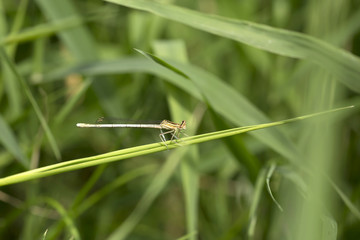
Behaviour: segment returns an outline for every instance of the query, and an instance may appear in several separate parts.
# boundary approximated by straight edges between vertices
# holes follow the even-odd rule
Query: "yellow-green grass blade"
[[[6,177],[0,179],[0,186],[12,184],[40,178],[57,174],[76,170],[101,164],[117,161],[148,154],[176,148],[188,145],[202,143],[208,141],[219,139],[247,132],[268,128],[314,117],[325,114],[352,108],[354,106],[349,106],[347,107],[339,108],[312,114],[302,116],[280,121],[236,128],[219,131],[183,138],[178,143],[169,141],[165,142],[167,146],[162,143],[157,143],[144,145],[125,149],[111,152],[105,154],[73,160],[31,170],[21,173]]]

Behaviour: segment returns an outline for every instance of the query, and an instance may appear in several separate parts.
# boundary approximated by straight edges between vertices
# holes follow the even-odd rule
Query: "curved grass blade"
[[[8,185],[12,184],[40,178],[57,174],[76,170],[101,164],[122,160],[134,157],[167,150],[168,149],[172,149],[187,145],[196,144],[231,136],[243,133],[267,128],[281,125],[297,121],[315,117],[326,114],[351,108],[354,106],[349,106],[347,107],[339,108],[312,114],[302,116],[280,121],[249,126],[229,129],[188,137],[181,138],[181,144],[175,143],[171,141],[150,144],[129,148],[95,156],[73,160],[35,169],[21,173],[6,177],[0,179],[0,186]]]
[[[351,89],[360,93],[360,59],[354,55],[344,50],[335,47],[323,41],[308,35],[276,28],[251,22],[232,19],[203,13],[179,7],[173,5],[160,3],[156,1],[142,0],[106,0],[106,1],[133,8],[150,12],[168,19],[183,23],[192,27],[224,37],[232,39],[249,45],[261,49],[277,54],[295,58],[305,59],[315,63],[339,77],[339,79]]]
[[[152,54],[138,49],[134,49],[149,59],[152,60],[168,69],[169,69],[174,72],[180,75],[185,78],[190,79],[185,73],[173,66],[167,63],[167,62]]]
[[[267,171],[266,181],[267,189],[269,194],[273,201],[279,209],[282,213],[283,212],[283,208],[281,206],[275,198],[272,193],[270,185],[270,181],[274,171],[275,171],[276,165],[275,163],[272,163],[269,168],[268,173]]]

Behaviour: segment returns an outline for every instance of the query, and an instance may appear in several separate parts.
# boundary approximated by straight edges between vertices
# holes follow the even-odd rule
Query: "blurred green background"
[[[289,118],[341,106],[355,105],[354,110],[334,116],[326,116],[317,121],[309,121],[287,125],[271,131],[261,131],[148,155],[6,186],[0,188],[0,239],[262,239],[360,239],[360,117],[359,113],[360,51],[360,1],[243,0],[239,1],[203,0],[162,1],[153,5],[151,0],[117,1],[146,7],[143,11],[97,0],[18,0],[14,1],[0,0],[1,71],[0,80],[0,178],[21,172],[66,161],[159,141],[157,130],[129,129],[79,129],[74,125],[79,122],[93,123],[101,116],[138,120],[187,120],[189,135]],[[172,63],[191,78],[186,79],[152,62],[133,49],[150,52]],[[173,4],[182,8],[172,8],[167,4]],[[190,15],[184,9],[195,10]],[[208,16],[206,21],[196,16]],[[298,35],[283,30],[304,33]]]

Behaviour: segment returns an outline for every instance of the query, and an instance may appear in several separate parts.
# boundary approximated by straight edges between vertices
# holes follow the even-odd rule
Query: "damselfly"
[[[171,137],[170,141],[175,140],[173,139],[179,140],[179,136],[182,131],[186,129],[186,121],[182,121],[180,124],[172,122],[168,120],[164,120],[157,124],[149,123],[136,123],[138,124],[130,123],[97,123],[93,124],[85,123],[77,123],[76,126],[82,128],[149,128],[160,129],[160,133],[159,135],[162,142],[164,142],[165,146],[167,147],[166,143],[165,143],[167,140],[165,136],[165,135],[170,133]]]

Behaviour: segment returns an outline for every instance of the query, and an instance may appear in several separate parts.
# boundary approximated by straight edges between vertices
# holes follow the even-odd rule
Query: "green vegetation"
[[[81,1],[20,0],[16,1],[0,1],[0,213],[0,239],[291,239],[360,239],[359,149],[360,59],[360,4],[356,1],[222,1],[218,0],[176,1],[132,0]],[[97,129],[75,128],[78,122],[94,122],[101,116],[140,120],[170,120],[176,122],[187,121],[187,130],[181,141],[162,144],[155,129]]]

